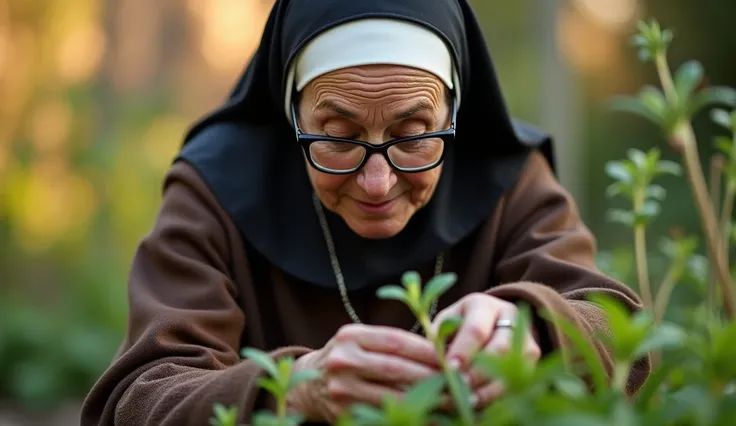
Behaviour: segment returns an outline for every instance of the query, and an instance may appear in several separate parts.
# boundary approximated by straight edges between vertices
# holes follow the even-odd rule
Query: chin
[[[348,220],[346,221],[351,230],[360,236],[367,239],[385,239],[393,237],[402,231],[406,224],[394,219],[385,219],[383,220]]]

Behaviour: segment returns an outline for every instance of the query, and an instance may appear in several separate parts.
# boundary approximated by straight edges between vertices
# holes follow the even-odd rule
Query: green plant
[[[451,336],[461,324],[463,318],[451,318],[445,319],[435,332],[432,328],[429,312],[432,303],[450,288],[458,278],[452,273],[446,273],[434,277],[428,282],[424,292],[421,287],[421,278],[417,272],[407,272],[403,277],[404,288],[397,286],[387,286],[378,290],[378,297],[386,299],[393,299],[401,301],[407,305],[419,321],[427,337],[433,344],[440,364],[444,373],[446,382],[462,420],[462,425],[468,426],[473,424],[472,408],[470,404],[471,393],[462,379],[461,372],[453,368],[447,361],[445,355],[445,346],[447,338]]]
[[[662,89],[651,86],[646,87],[640,91],[637,97],[626,97],[618,99],[614,104],[619,110],[631,112],[643,117],[658,125],[674,149],[681,155],[700,217],[709,255],[712,261],[721,290],[723,294],[726,314],[732,319],[736,314],[733,291],[733,281],[728,267],[723,240],[719,235],[718,217],[705,180],[698,152],[697,140],[691,124],[692,117],[705,107],[715,104],[734,106],[736,102],[736,90],[726,87],[699,87],[703,84],[704,71],[701,64],[694,60],[687,62],[680,67],[673,78],[668,62],[667,52],[674,35],[670,30],[662,30],[658,23],[653,20],[649,23],[639,22],[639,32],[632,41],[639,49],[639,57],[644,61],[653,61],[655,65]],[[731,209],[724,202],[724,208]],[[724,114],[717,114],[721,119]]]
[[[294,361],[294,357],[284,357],[274,360],[266,353],[254,348],[244,348],[241,355],[259,365],[268,375],[257,380],[259,387],[267,391],[276,401],[276,412],[263,411],[255,414],[251,420],[253,426],[296,426],[304,420],[300,415],[287,413],[287,395],[289,391],[301,383],[319,378],[320,374],[317,370],[302,370],[293,374],[292,369]],[[209,420],[213,426],[238,426],[238,413],[236,407],[226,407],[218,403],[214,408],[214,417]]]
[[[618,209],[609,209],[609,218],[613,221],[622,223],[633,228],[635,237],[635,254],[639,287],[645,305],[651,309],[654,305],[649,280],[649,275],[646,256],[647,256],[645,231],[646,227],[660,212],[660,201],[664,200],[667,191],[661,186],[652,184],[653,179],[658,176],[664,174],[680,175],[681,169],[677,163],[660,159],[661,152],[657,149],[652,149],[647,153],[635,149],[631,149],[627,160],[609,162],[606,166],[606,173],[616,181],[608,187],[607,196],[623,195],[627,197],[632,204],[633,210],[629,211]]]
[[[632,208],[610,210],[608,219],[629,226],[634,234],[634,263],[645,308],[632,315],[614,299],[594,294],[588,300],[605,313],[610,332],[596,335],[610,349],[614,368],[608,374],[595,349],[574,325],[543,310],[534,313],[564,332],[573,346],[569,351],[548,353],[537,363],[524,357],[522,339],[530,324],[531,312],[523,306],[510,350],[502,354],[477,354],[472,365],[492,380],[503,383],[504,395],[486,408],[474,408],[469,402],[470,391],[458,372],[445,361],[445,346],[462,321],[452,317],[435,329],[430,325],[429,306],[456,282],[453,273],[435,276],[423,287],[417,272],[408,272],[402,277],[403,285],[379,288],[378,297],[402,301],[415,315],[435,349],[442,368],[441,373],[410,387],[402,399],[387,397],[379,408],[356,404],[337,421],[342,426],[446,425],[533,426],[729,426],[736,420],[736,328],[731,271],[728,265],[728,250],[736,235],[731,223],[732,207],[736,193],[736,113],[716,108],[710,117],[730,134],[715,141],[721,152],[711,164],[710,189],[703,175],[691,121],[696,112],[711,104],[736,106],[736,90],[720,87],[702,87],[703,69],[697,61],[686,62],[673,77],[668,69],[666,52],[673,35],[654,22],[640,24],[634,42],[643,61],[654,61],[663,89],[648,86],[635,98],[620,98],[615,105],[620,110],[633,112],[656,123],[681,158],[702,224],[707,257],[699,253],[699,238],[677,231],[660,240],[659,249],[668,261],[659,285],[650,289],[651,274],[645,236],[649,225],[659,214],[667,191],[654,180],[663,175],[681,176],[681,167],[675,162],[663,160],[660,150],[629,150],[627,159],[607,163],[606,172],[613,180],[607,195],[627,198]],[[694,284],[683,289],[697,292],[676,322],[666,317],[673,292],[679,282]],[[631,375],[647,353],[656,361],[647,381],[634,396],[626,388]],[[602,254],[599,261],[618,277],[627,277],[632,265],[624,249],[609,256]],[[289,387],[263,386],[278,399],[288,393]],[[223,407],[215,407],[224,420],[233,416]],[[442,410],[449,394],[454,410]],[[726,182],[720,206],[721,174]],[[266,372],[273,368],[260,361]],[[256,424],[264,417],[253,417]]]

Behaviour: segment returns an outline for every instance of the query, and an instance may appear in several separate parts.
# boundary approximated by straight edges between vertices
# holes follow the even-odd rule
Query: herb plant
[[[423,286],[417,272],[408,272],[402,276],[403,286],[389,286],[378,289],[378,297],[401,301],[417,317],[428,339],[433,343],[442,372],[409,388],[401,399],[387,397],[380,407],[357,404],[337,420],[340,426],[456,425],[523,426],[728,426],[736,423],[736,328],[733,280],[729,265],[729,249],[736,236],[731,218],[736,189],[736,90],[724,87],[703,87],[704,69],[697,61],[686,62],[672,75],[666,54],[674,35],[654,21],[640,22],[633,40],[642,61],[654,63],[661,87],[646,86],[636,96],[616,99],[614,106],[619,111],[634,113],[657,125],[680,162],[663,160],[659,147],[644,151],[630,150],[626,159],[607,163],[606,172],[613,180],[608,190],[608,197],[625,197],[631,208],[610,210],[609,219],[632,229],[636,274],[645,309],[632,315],[619,302],[596,294],[589,299],[606,314],[609,332],[596,335],[611,351],[613,371],[606,371],[596,351],[577,328],[563,318],[521,306],[520,322],[513,332],[512,348],[504,354],[477,354],[472,365],[503,385],[505,394],[486,408],[475,409],[470,403],[471,390],[445,359],[446,345],[461,324],[462,318],[448,318],[436,330],[431,327],[430,306],[454,284],[456,275],[448,273],[436,276]],[[662,175],[683,176],[688,181],[702,225],[705,254],[699,253],[699,236],[676,233],[660,240],[659,248],[670,261],[663,278],[652,280],[647,255],[647,225],[659,217],[666,190],[656,182]],[[249,421],[254,425],[297,425],[302,418],[285,413],[286,394],[298,383],[318,377],[317,371],[291,375],[292,358],[273,360],[263,352],[250,348],[242,354],[260,365],[267,375],[258,384],[277,400],[277,413],[258,413]],[[564,331],[572,349],[546,354],[539,362],[530,361],[523,355],[523,338],[533,314]],[[726,134],[714,141],[720,153],[711,160],[709,185],[705,178],[691,121],[700,110],[713,106],[710,116]],[[680,322],[667,320],[670,297],[678,283],[695,281],[705,289]],[[654,366],[646,382],[633,396],[627,388],[630,378],[649,354]],[[236,426],[238,421],[236,409],[215,405],[212,426]],[[449,397],[452,409],[444,409]]]

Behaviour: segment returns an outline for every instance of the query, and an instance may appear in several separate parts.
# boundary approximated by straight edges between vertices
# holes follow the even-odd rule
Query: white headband
[[[423,26],[405,21],[390,19],[362,19],[343,24],[328,30],[311,40],[292,62],[287,78],[286,85],[285,112],[291,121],[291,100],[294,87],[298,93],[310,82],[320,76],[339,69],[361,65],[384,64],[401,65],[421,69],[433,74],[442,80],[449,89],[454,89],[457,106],[460,100],[459,80],[450,51],[442,39],[436,34]]]

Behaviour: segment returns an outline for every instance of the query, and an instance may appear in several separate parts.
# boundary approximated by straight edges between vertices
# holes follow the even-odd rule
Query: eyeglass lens
[[[444,144],[443,139],[436,138],[425,138],[402,142],[391,146],[387,151],[390,161],[397,167],[401,169],[415,169],[430,166],[437,162],[442,156]],[[338,171],[351,170],[359,166],[366,156],[366,149],[362,146],[346,142],[326,141],[318,141],[311,144],[309,150],[312,161],[326,169]]]

